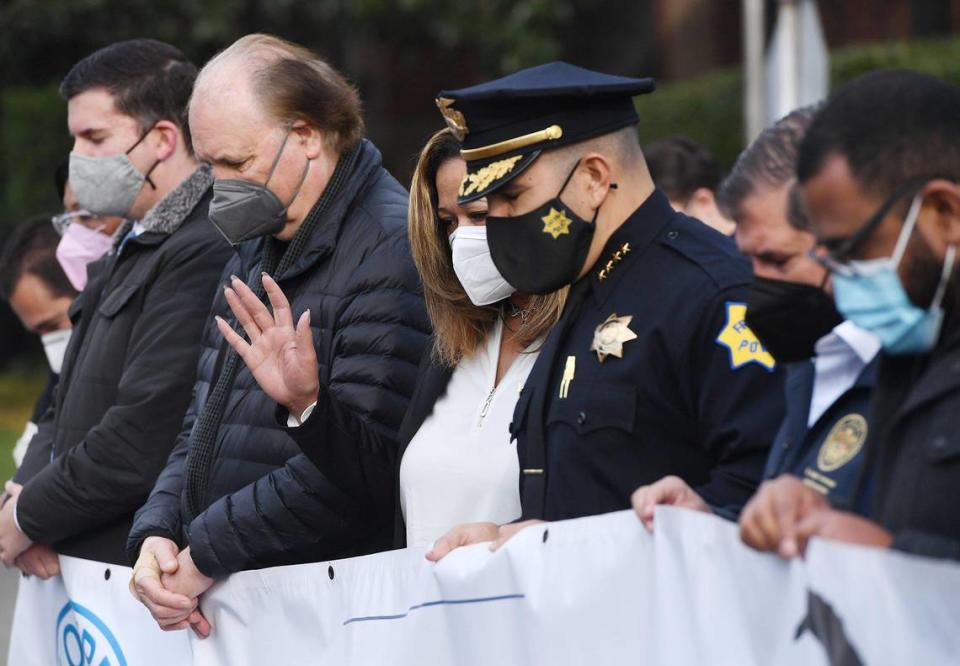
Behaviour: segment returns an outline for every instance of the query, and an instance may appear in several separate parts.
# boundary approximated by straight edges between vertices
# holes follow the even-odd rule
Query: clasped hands
[[[168,631],[192,628],[199,638],[209,637],[212,627],[199,608],[199,598],[215,581],[200,572],[194,563],[189,547],[179,551],[178,546],[172,540],[157,536],[151,536],[144,540],[130,583],[130,590],[134,597],[144,604],[162,629]]]
[[[7,481],[0,511],[0,561],[9,568],[15,566],[25,574],[35,576],[44,580],[59,574],[59,559],[55,551],[47,545],[33,543],[31,539],[18,529],[14,518],[18,499],[23,486],[12,481]]]
[[[310,326],[310,312],[304,312],[295,325],[289,302],[275,281],[264,273],[262,280],[272,308],[272,313],[243,281],[234,276],[224,291],[227,302],[248,337],[247,341],[222,318],[216,317],[217,326],[226,340],[248,366],[257,382],[267,395],[297,416],[318,398],[319,391],[318,366]],[[191,628],[203,639],[210,634],[211,626],[200,610],[197,599],[215,582],[200,572],[193,561],[189,546],[181,551],[172,540],[152,535],[144,540],[130,585],[131,593],[146,606],[160,627],[167,631]]]

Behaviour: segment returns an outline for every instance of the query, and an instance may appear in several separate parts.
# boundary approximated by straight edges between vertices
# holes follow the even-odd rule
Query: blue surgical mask
[[[923,196],[918,194],[912,202],[892,255],[886,258],[848,262],[849,271],[834,272],[833,277],[834,295],[838,309],[846,319],[878,336],[885,352],[896,355],[926,353],[932,349],[939,338],[944,316],[942,302],[955,260],[956,248],[952,245],[947,248],[939,284],[929,308],[923,309],[912,303],[896,271],[918,218]]]

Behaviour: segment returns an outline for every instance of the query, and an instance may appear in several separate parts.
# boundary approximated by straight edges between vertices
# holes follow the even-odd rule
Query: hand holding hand
[[[196,600],[186,595],[165,589],[160,577],[174,573],[179,568],[178,547],[172,540],[157,536],[151,536],[144,540],[138,560],[134,566],[132,578],[130,582],[130,590],[134,597],[144,604],[163,630],[175,630],[184,629],[189,626],[188,618],[197,606]]]
[[[32,541],[18,529],[15,520],[15,514],[18,498],[23,486],[12,481],[7,481],[5,485],[5,491],[8,496],[0,512],[0,561],[9,568],[13,566],[17,557],[32,545]]]
[[[214,584],[214,580],[201,573],[194,563],[189,546],[178,555],[178,569],[172,574],[164,573],[161,577],[161,582],[166,590],[186,596],[195,601]],[[206,638],[210,633],[212,628],[210,624],[196,606],[186,621],[200,638]]]
[[[35,576],[44,581],[60,574],[59,558],[56,552],[48,546],[43,544],[33,544],[17,557],[15,561],[15,566],[28,576]]]

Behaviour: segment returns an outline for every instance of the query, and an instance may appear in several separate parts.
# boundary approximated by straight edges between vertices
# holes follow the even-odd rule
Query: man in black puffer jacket
[[[235,275],[262,295],[261,272],[272,275],[288,295],[296,318],[308,310],[320,366],[320,383],[351,412],[363,434],[392,446],[415,382],[419,357],[428,341],[429,325],[406,235],[407,192],[382,168],[379,151],[364,138],[357,94],[341,76],[307,50],[271,37],[254,35],[243,38],[206,65],[199,77],[191,100],[190,119],[198,155],[212,163],[216,179],[210,218],[234,244],[265,233],[268,238],[243,242],[224,274],[225,284]],[[195,598],[217,579],[236,571],[351,556],[389,547],[390,525],[374,521],[323,477],[278,425],[274,403],[260,390],[248,369],[225,344],[212,316],[207,323],[194,395],[179,441],[147,504],[138,512],[128,544],[137,594],[163,627],[209,630],[200,614],[176,609],[172,599]],[[213,314],[231,320],[223,291],[214,301]]]

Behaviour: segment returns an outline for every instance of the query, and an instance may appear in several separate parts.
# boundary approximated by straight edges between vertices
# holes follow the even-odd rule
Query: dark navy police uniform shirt
[[[694,219],[675,212],[659,189],[611,237],[594,268],[574,285],[562,319],[549,336],[518,401],[510,431],[517,437],[521,471],[521,495],[524,518],[563,519],[629,508],[632,491],[672,473],[685,479],[719,514],[734,518],[760,482],[769,449],[784,414],[782,373],[743,322],[752,274],[747,260],[736,251],[733,241]],[[602,362],[590,347],[597,336],[607,354]]]
[[[878,359],[874,358],[861,372],[854,384],[846,391],[808,428],[808,421],[815,377],[814,362],[802,361],[786,365],[786,416],[773,445],[765,472],[765,478],[774,478],[785,473],[796,476],[809,486],[827,496],[833,506],[865,515],[869,512],[872,484],[868,478],[858,489],[859,476],[863,466],[865,446],[869,430],[867,417],[870,397],[875,381]]]

